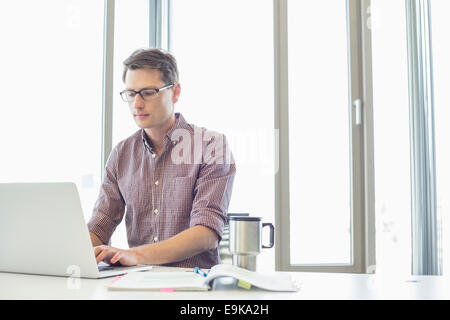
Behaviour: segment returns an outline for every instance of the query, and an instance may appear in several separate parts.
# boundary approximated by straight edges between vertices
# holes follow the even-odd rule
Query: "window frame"
[[[365,25],[370,17],[370,0],[347,0],[347,18],[349,37],[348,41],[349,57],[349,93],[352,123],[350,128],[351,140],[351,162],[352,166],[351,199],[352,204],[351,217],[351,236],[352,264],[292,264],[290,254],[290,226],[289,153],[288,74],[288,51],[287,0],[274,0],[275,98],[275,129],[279,130],[278,155],[279,170],[275,176],[276,236],[276,270],[281,271],[366,273],[375,273],[375,212],[374,189],[373,121],[371,39],[371,30]]]

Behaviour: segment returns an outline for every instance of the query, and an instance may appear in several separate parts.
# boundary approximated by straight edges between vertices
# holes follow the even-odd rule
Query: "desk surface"
[[[188,300],[258,300],[262,299],[271,300],[332,299],[450,299],[450,279],[445,277],[431,276],[413,276],[409,277],[357,274],[305,273],[297,273],[291,272],[292,278],[301,284],[300,292],[273,292],[265,291],[254,288],[248,290],[240,288],[226,278],[215,285],[215,290],[206,292],[190,292],[110,291],[104,286],[112,282],[115,278],[97,279],[76,279],[60,277],[5,273],[0,273],[0,299],[111,299]],[[181,270],[180,269],[159,267],[149,272]]]

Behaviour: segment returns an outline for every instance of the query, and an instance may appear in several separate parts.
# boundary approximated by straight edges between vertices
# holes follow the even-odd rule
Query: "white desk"
[[[80,279],[79,288],[70,288],[73,284],[73,279],[58,277],[5,273],[0,273],[0,300],[17,299],[131,299],[172,300],[269,300],[333,299],[450,299],[450,279],[443,277],[427,276],[399,277],[376,275],[354,274],[302,273],[291,273],[294,280],[302,283],[300,291],[295,293],[281,292],[272,292],[255,289],[248,290],[236,287],[225,280],[216,286],[216,290],[205,292],[151,292],[109,291],[104,286],[115,279],[113,278],[95,280],[87,279]],[[175,268],[161,268],[149,272],[174,270]]]

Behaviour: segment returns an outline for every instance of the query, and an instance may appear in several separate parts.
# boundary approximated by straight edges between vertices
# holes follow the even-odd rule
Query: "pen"
[[[198,267],[195,267],[194,270],[194,272],[204,276],[205,278],[207,275],[207,273],[206,273]]]

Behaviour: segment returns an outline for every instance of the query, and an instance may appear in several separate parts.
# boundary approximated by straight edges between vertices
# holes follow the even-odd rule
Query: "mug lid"
[[[228,218],[230,219],[228,220],[237,221],[261,221],[262,218],[261,217],[257,217],[241,216],[232,216]]]

